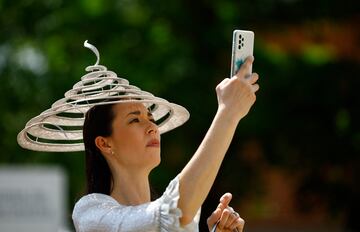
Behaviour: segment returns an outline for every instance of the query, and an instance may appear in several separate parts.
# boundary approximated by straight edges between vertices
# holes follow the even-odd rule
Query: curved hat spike
[[[98,65],[100,60],[100,56],[98,51],[97,48],[93,45],[87,42],[89,41],[87,39],[84,43],[84,47],[88,48],[95,53],[95,54],[97,58],[97,60],[95,64],[93,65],[96,66]]]

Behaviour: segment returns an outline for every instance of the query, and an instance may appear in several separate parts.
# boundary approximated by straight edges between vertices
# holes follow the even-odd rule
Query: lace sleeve
[[[119,204],[116,200],[107,195],[95,193],[85,196],[78,201],[75,206],[73,212],[72,217],[76,231],[79,232],[124,232],[122,231],[131,232],[153,232],[158,231],[157,213],[158,211],[152,203],[143,204],[135,206],[127,206]]]
[[[200,213],[200,208],[192,223],[181,228],[179,220],[182,214],[181,209],[178,208],[179,192],[179,180],[177,176],[175,179],[171,181],[164,193],[160,198],[155,201],[135,206],[127,206],[119,204],[115,199],[107,195],[94,193],[85,196],[78,201],[74,208],[72,216],[75,228],[77,232],[116,232],[120,231],[135,232],[153,232],[158,231],[165,232],[194,232],[198,231],[198,225]]]
[[[201,208],[198,211],[192,222],[183,228],[180,225],[180,220],[179,220],[182,215],[181,209],[178,208],[179,192],[179,178],[178,176],[171,181],[161,198],[157,199],[160,201],[160,232],[171,231],[187,231],[191,232],[198,231],[198,225],[200,216]]]

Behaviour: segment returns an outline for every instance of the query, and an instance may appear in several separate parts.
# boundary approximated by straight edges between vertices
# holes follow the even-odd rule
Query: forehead
[[[141,103],[117,103],[114,107],[113,109],[116,114],[116,115],[120,116],[124,116],[124,117],[130,113],[130,112],[139,111],[142,113],[147,113],[148,111],[148,109]]]

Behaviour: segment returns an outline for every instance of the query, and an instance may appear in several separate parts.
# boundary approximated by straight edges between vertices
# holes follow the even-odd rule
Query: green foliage
[[[16,143],[16,135],[30,118],[49,108],[53,102],[60,98],[85,72],[85,67],[95,63],[95,56],[81,45],[87,39],[98,47],[101,55],[101,63],[136,86],[189,108],[191,119],[186,125],[164,136],[162,165],[152,174],[155,184],[161,190],[184,165],[195,151],[206,131],[216,110],[215,86],[229,75],[232,30],[236,28],[255,30],[255,59],[254,70],[260,74],[260,89],[256,104],[247,117],[241,122],[224,164],[224,169],[214,187],[215,192],[233,191],[239,195],[261,194],[260,168],[243,158],[242,148],[254,140],[261,151],[263,162],[288,170],[296,170],[305,176],[298,194],[307,194],[305,190],[323,196],[332,212],[346,212],[349,202],[334,204],[338,198],[350,198],[359,190],[354,180],[359,167],[360,138],[359,125],[359,56],[341,56],[324,42],[318,41],[308,44],[301,40],[296,43],[300,51],[294,52],[283,44],[275,44],[265,33],[276,36],[283,30],[289,30],[313,20],[323,21],[334,24],[353,19],[356,11],[347,2],[323,1],[166,1],[155,0],[149,1],[138,0],[99,1],[24,0],[20,1],[0,1],[0,104],[1,164],[59,164],[67,170],[69,177],[69,210],[83,190],[84,180],[84,166],[82,153],[56,154],[42,153],[22,150]],[[336,173],[332,172],[327,176],[320,172],[326,166],[336,167]],[[335,186],[344,186],[349,192],[334,192]],[[234,170],[247,170],[233,174]],[[210,209],[205,207],[204,213],[209,213]],[[313,185],[323,186],[320,190]],[[215,200],[214,193],[209,198]],[[351,174],[342,175],[346,171]]]

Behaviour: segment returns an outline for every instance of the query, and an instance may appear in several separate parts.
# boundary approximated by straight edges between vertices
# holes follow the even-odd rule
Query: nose
[[[150,133],[157,134],[158,132],[158,127],[155,123],[151,122],[149,122],[149,125],[147,129],[147,134],[152,134]]]

